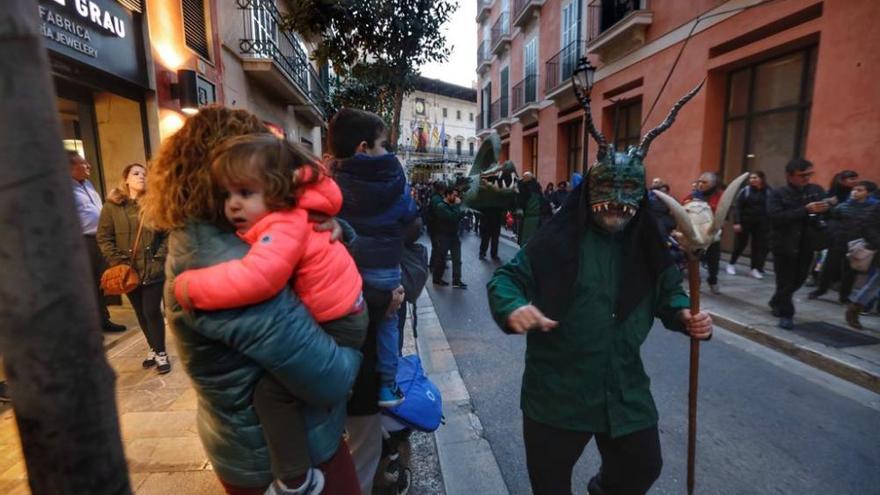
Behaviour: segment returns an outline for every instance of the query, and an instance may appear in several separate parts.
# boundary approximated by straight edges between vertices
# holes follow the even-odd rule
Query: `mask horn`
[[[746,172],[732,181],[725,190],[720,199],[716,210],[712,226],[710,233],[710,237],[714,237],[717,232],[722,226],[729,210],[742,184],[748,177],[750,173]]]
[[[606,139],[596,127],[595,127],[591,112],[591,108],[589,96],[589,92],[585,93],[581,87],[575,82],[576,78],[572,78],[572,86],[579,101],[585,101],[588,103],[583,106],[585,113],[587,129],[598,145],[597,158],[600,159],[607,153],[609,145]]]
[[[642,156],[645,156],[652,141],[671,126],[681,108],[697,94],[705,82],[705,79],[694,88],[680,99],[672,108],[664,121],[646,134],[639,145]]]

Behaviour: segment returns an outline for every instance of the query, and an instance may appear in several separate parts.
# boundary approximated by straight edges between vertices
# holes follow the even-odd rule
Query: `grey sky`
[[[470,88],[476,79],[477,26],[475,22],[477,1],[473,0],[459,0],[458,8],[445,27],[444,32],[448,44],[452,46],[453,50],[447,61],[443,63],[433,63],[422,66],[421,71],[423,76],[442,80]]]

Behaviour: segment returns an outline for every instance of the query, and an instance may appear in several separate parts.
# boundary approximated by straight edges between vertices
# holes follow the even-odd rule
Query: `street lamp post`
[[[590,94],[594,80],[595,70],[586,55],[579,59],[571,78],[572,86],[579,102],[584,109],[583,126],[583,150],[582,173],[586,173],[589,161],[589,153],[588,149],[589,137],[586,120],[587,110],[591,103]]]

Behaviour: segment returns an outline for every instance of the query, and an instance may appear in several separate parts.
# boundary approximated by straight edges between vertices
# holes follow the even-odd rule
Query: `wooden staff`
[[[692,495],[694,491],[695,471],[696,431],[697,401],[700,340],[691,336],[690,343],[688,410],[688,442],[687,465],[687,489],[688,495]],[[688,271],[690,298],[690,309],[692,316],[700,312],[700,285],[699,256],[694,253],[688,253]]]

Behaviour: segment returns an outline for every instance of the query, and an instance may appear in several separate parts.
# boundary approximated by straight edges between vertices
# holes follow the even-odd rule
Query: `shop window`
[[[210,55],[207,31],[204,0],[182,0],[182,6],[185,41],[187,46],[194,51],[204,59],[210,59]]]
[[[630,145],[638,145],[640,138],[641,100],[617,103],[612,110],[615,124],[614,144],[616,150],[623,151]]]
[[[566,159],[567,163],[568,177],[571,177],[574,173],[582,170],[583,151],[582,150],[582,141],[583,135],[581,129],[581,123],[579,119],[564,126],[564,130],[566,137]]]
[[[746,171],[763,170],[771,187],[785,185],[784,166],[790,159],[804,155],[806,131],[808,126],[816,59],[816,48],[812,47],[749,66],[730,73],[727,82],[727,98],[722,159],[724,179],[729,180]]]
[[[526,170],[531,171],[537,177],[538,159],[538,135],[534,134],[525,138],[528,152],[527,159],[528,157]]]

